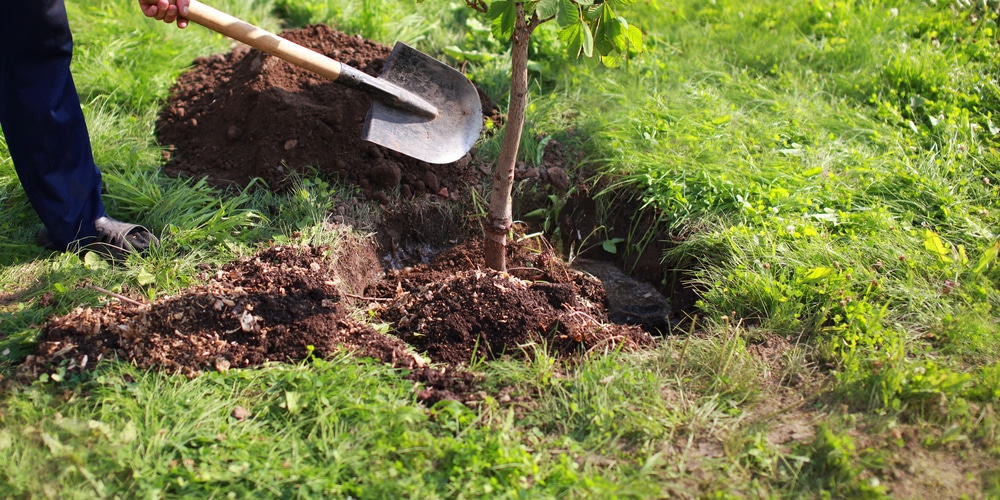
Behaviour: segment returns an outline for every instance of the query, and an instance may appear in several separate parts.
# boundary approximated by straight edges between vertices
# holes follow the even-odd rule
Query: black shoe
[[[142,226],[116,220],[110,217],[105,216],[95,220],[95,226],[97,230],[97,239],[82,247],[75,246],[71,243],[68,250],[75,251],[81,253],[92,251],[111,261],[124,261],[129,253],[143,254],[153,247],[159,245],[159,241],[149,230]],[[49,250],[59,250],[49,238],[47,229],[43,227],[38,233],[36,238],[39,245]]]

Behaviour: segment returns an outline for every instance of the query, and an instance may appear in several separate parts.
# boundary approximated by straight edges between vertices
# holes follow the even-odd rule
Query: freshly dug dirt
[[[227,265],[207,276],[207,283],[140,307],[120,302],[101,308],[79,308],[68,315],[50,320],[34,354],[26,359],[21,372],[32,377],[60,365],[71,372],[89,369],[104,358],[117,358],[144,368],[158,369],[193,377],[204,371],[254,367],[269,362],[297,362],[311,356],[326,357],[342,349],[411,370],[411,378],[426,385],[417,396],[428,403],[444,398],[466,400],[475,387],[475,378],[464,369],[471,360],[525,356],[535,346],[564,357],[605,349],[635,349],[653,344],[653,338],[639,327],[608,323],[602,286],[595,278],[570,268],[550,254],[519,247],[510,257],[517,269],[511,275],[485,269],[477,243],[460,244],[428,264],[390,273],[378,280],[361,277],[350,283],[344,281],[344,263],[377,268],[374,249],[359,241],[342,249],[308,246],[277,246]],[[383,334],[350,316],[359,307],[367,307],[391,325],[396,335]],[[369,280],[369,298],[349,292]],[[366,262],[358,262],[358,255],[370,255]]]
[[[368,96],[242,44],[229,53],[196,60],[192,69],[180,76],[155,128],[160,142],[168,148],[167,173],[207,178],[214,185],[244,185],[259,177],[275,190],[285,187],[292,172],[309,175],[311,169],[327,178],[358,186],[364,196],[383,199],[397,188],[404,198],[428,194],[446,198],[478,180],[482,173],[469,167],[469,157],[447,165],[432,165],[361,140],[364,121],[371,102]],[[373,76],[379,75],[392,48],[336,31],[325,25],[315,25],[283,32],[279,35]],[[493,114],[496,108],[482,92],[484,114]]]
[[[639,326],[614,324],[609,321],[606,308],[607,300],[602,283],[592,276],[568,267],[551,252],[534,250],[521,246],[515,247],[510,258],[510,274],[487,269],[477,240],[473,240],[441,254],[429,264],[392,272],[369,291],[373,296],[393,298],[379,309],[381,318],[394,325],[397,336],[435,361],[458,365],[482,359],[496,359],[505,355],[520,357],[533,348],[547,349],[563,356],[603,349],[633,349],[653,344],[653,338]]]
[[[290,172],[316,168],[321,175],[356,184],[362,196],[387,201],[387,192],[400,191],[384,207],[376,236],[360,240],[345,226],[331,226],[328,230],[345,232],[344,242],[340,247],[278,246],[261,250],[258,254],[205,272],[202,284],[142,306],[119,300],[101,308],[80,308],[45,325],[35,353],[26,359],[21,372],[31,377],[60,366],[70,371],[90,370],[100,359],[117,358],[144,368],[196,376],[204,371],[256,367],[268,362],[292,362],[345,350],[409,370],[411,378],[422,383],[416,397],[430,403],[444,398],[466,401],[476,392],[476,379],[466,368],[477,360],[530,355],[538,348],[559,356],[575,356],[603,350],[644,348],[655,340],[639,326],[610,322],[603,283],[589,274],[568,267],[543,240],[510,247],[509,274],[486,269],[478,238],[467,238],[461,220],[469,218],[449,198],[486,172],[465,160],[449,165],[429,165],[360,141],[361,127],[369,104],[366,96],[243,46],[227,54],[200,60],[181,77],[156,129],[162,142],[172,146],[167,172],[207,177],[213,182],[242,184],[261,176],[271,188],[280,189]],[[389,48],[318,25],[281,34],[374,75],[380,72]],[[383,334],[355,318],[365,311],[389,325],[393,334]],[[551,183],[567,176],[560,167],[549,166],[544,177]]]

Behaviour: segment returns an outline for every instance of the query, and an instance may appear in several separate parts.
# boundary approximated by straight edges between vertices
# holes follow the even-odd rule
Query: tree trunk
[[[492,190],[488,210],[484,248],[486,266],[499,271],[506,271],[506,258],[507,236],[512,224],[512,203],[511,196],[515,169],[524,122],[527,101],[528,79],[528,46],[531,30],[526,20],[523,6],[520,2],[516,4],[517,16],[512,38],[512,75],[508,114],[498,164],[494,167]]]

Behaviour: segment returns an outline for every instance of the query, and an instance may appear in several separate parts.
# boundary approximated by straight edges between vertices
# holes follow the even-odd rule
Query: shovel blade
[[[422,98],[438,110],[437,117],[429,118],[374,100],[366,118],[363,139],[429,163],[444,164],[459,160],[471,149],[480,135],[483,119],[480,99],[474,85],[461,73],[447,65],[401,42],[397,42],[379,78]]]

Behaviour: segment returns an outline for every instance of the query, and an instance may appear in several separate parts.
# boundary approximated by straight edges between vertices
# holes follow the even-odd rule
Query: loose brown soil
[[[359,240],[343,227],[344,243],[339,248],[275,246],[205,274],[203,284],[139,307],[122,301],[100,308],[80,308],[47,324],[36,351],[21,368],[33,375],[60,363],[69,371],[89,369],[102,359],[114,357],[142,367],[195,376],[204,371],[254,367],[270,362],[296,362],[311,356],[324,357],[343,349],[409,370],[414,379],[425,383],[417,397],[430,402],[443,398],[466,398],[475,390],[475,378],[464,369],[471,363],[545,349],[558,356],[573,356],[601,350],[639,348],[653,344],[653,338],[639,327],[609,322],[603,285],[594,277],[568,267],[544,244],[511,246],[511,273],[486,270],[476,238],[463,240],[462,225],[439,220],[456,193],[483,176],[486,169],[471,167],[469,157],[450,165],[430,165],[361,141],[361,129],[369,104],[368,97],[252,49],[238,47],[229,53],[199,60],[178,81],[156,127],[162,143],[169,145],[168,173],[207,177],[213,184],[244,184],[259,177],[275,190],[287,184],[289,174],[314,169],[318,175],[356,185],[363,197],[379,199],[385,206],[376,238]],[[281,33],[285,37],[373,75],[380,73],[390,48],[317,25]],[[390,326],[393,335],[383,334],[354,317],[366,312]],[[559,167],[550,167],[547,178],[565,178]],[[409,266],[384,273],[380,261],[391,266]],[[446,247],[452,248],[429,262],[431,255]],[[484,97],[484,108],[489,114],[495,109]]]
[[[442,398],[466,398],[475,387],[473,377],[463,369],[473,360],[525,355],[533,345],[564,357],[605,349],[633,349],[651,345],[654,339],[638,327],[609,323],[603,305],[606,299],[597,279],[569,268],[551,254],[518,246],[510,258],[522,268],[510,274],[484,269],[480,250],[474,242],[458,245],[429,264],[392,272],[378,280],[343,269],[344,264],[375,270],[377,259],[370,241],[353,241],[339,249],[310,246],[276,246],[229,264],[206,276],[206,283],[146,305],[115,303],[103,308],[81,308],[50,321],[34,355],[28,357],[21,369],[32,376],[61,363],[69,372],[86,370],[105,358],[117,358],[139,366],[195,376],[203,371],[253,367],[269,362],[297,362],[310,356],[325,357],[343,349],[411,370],[411,377],[428,385],[418,396],[432,402]],[[397,335],[385,335],[351,316],[360,306],[391,325]],[[366,281],[371,296],[362,296],[349,291],[363,289]],[[343,276],[355,276],[351,283]]]
[[[313,171],[325,177],[358,186],[365,196],[383,199],[397,188],[404,198],[428,194],[448,197],[471,183],[477,183],[482,173],[469,167],[469,157],[447,165],[432,165],[361,140],[364,121],[371,102],[368,96],[259,51],[241,45],[228,53],[196,60],[193,68],[178,79],[166,108],[162,112],[157,127],[158,138],[168,149],[167,173],[207,178],[210,183],[245,185],[257,177],[273,189],[285,187],[293,173],[309,175]],[[387,46],[334,31],[326,25],[313,25],[300,29],[284,31],[281,36],[376,77],[380,74],[391,49]],[[482,92],[484,114],[493,114],[496,108]]]

